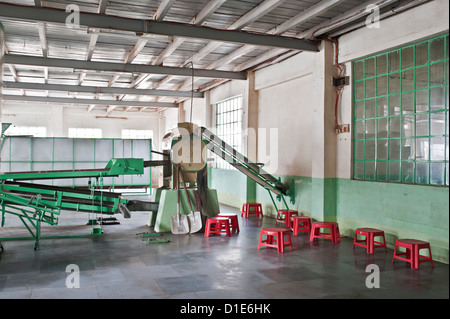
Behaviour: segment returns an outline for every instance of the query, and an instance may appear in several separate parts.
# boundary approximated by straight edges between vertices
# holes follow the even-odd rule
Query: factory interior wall
[[[295,180],[295,204],[288,202],[289,207],[315,219],[337,221],[343,235],[353,237],[356,227],[373,227],[385,230],[388,247],[393,247],[396,238],[414,238],[430,242],[434,259],[448,263],[449,257],[449,187],[442,187],[359,181],[352,179],[352,149],[351,132],[330,136],[329,131],[322,123],[329,123],[335,95],[328,84],[333,56],[332,48],[323,44],[319,53],[300,53],[282,62],[256,71],[253,88],[247,82],[241,90],[245,96],[252,88],[258,92],[258,108],[257,117],[258,127],[263,130],[258,135],[258,162],[269,163],[270,172],[287,185]],[[448,32],[448,1],[435,0],[393,17],[382,20],[379,28],[362,28],[339,38],[339,62],[345,64],[351,84],[351,62],[356,59],[371,55]],[[248,197],[246,177],[238,171],[211,169],[211,186],[217,188],[219,199],[222,203],[240,208],[243,202],[254,200]],[[338,120],[340,124],[352,124],[352,84],[344,88],[339,105]],[[255,200],[263,205],[264,214],[275,216],[276,211],[267,190],[257,185]],[[225,87],[217,87],[211,91],[211,96],[231,97],[240,93],[229,89],[234,85],[228,82]],[[274,144],[264,137],[264,133],[271,134],[270,128],[276,128],[278,143]],[[277,208],[285,208],[281,202],[277,202]],[[210,99],[211,104],[221,99]],[[331,129],[335,128],[332,120]]]

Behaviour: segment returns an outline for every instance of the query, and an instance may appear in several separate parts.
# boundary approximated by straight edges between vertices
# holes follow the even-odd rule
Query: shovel
[[[183,184],[187,199],[190,209],[191,213],[187,215],[190,225],[190,233],[194,233],[199,231],[202,229],[202,225],[201,214],[199,211],[193,211],[188,191],[186,185],[184,181],[183,172],[181,172],[181,180]],[[177,169],[180,171],[181,169],[182,168]]]
[[[177,214],[171,216],[171,229],[173,234],[188,234],[189,232],[189,223],[186,215],[182,214],[180,214],[180,196],[179,185],[179,181],[177,178]],[[178,177],[179,175],[179,169],[178,171]]]

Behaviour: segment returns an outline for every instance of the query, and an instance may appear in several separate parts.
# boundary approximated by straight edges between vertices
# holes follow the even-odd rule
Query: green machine
[[[130,201],[122,197],[120,193],[102,191],[104,177],[116,177],[121,175],[144,174],[144,159],[128,158],[110,159],[106,167],[101,169],[66,170],[19,172],[11,172],[0,174],[0,202],[2,213],[1,226],[4,226],[6,214],[18,216],[35,241],[34,249],[38,249],[40,238],[50,238],[41,236],[41,224],[57,225],[61,210],[68,210],[105,215],[120,213],[126,218],[130,218],[130,213],[127,207]],[[37,180],[56,179],[66,179],[69,178],[90,178],[89,189],[82,189],[45,185],[33,182]],[[89,236],[102,234],[101,226],[93,229]],[[24,239],[26,237],[17,237],[13,238],[0,238],[0,242],[5,240]]]

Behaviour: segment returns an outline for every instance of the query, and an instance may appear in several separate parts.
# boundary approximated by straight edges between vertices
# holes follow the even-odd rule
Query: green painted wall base
[[[169,189],[162,189],[159,200],[159,206],[154,227],[155,232],[160,233],[171,232],[171,227],[170,216],[177,214],[177,191]],[[211,217],[220,212],[218,199],[216,189],[208,189],[207,194],[207,211],[210,217]],[[180,213],[187,215],[191,212],[187,200],[186,195],[184,190],[180,190]],[[188,189],[191,199],[191,204],[194,210],[195,206],[193,203],[194,196],[193,191]]]

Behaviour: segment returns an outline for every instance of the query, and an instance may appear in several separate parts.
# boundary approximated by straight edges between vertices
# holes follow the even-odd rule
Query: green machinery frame
[[[295,183],[293,179],[289,187],[285,186],[281,181],[262,169],[262,164],[255,163],[251,161],[246,157],[237,151],[213,133],[204,127],[200,127],[201,137],[205,142],[208,149],[230,164],[245,175],[253,180],[268,191],[271,199],[276,211],[279,211],[272,193],[276,194],[276,199],[283,202],[286,209],[288,209],[288,205],[285,199],[285,196],[289,197],[291,204],[295,204]]]
[[[41,237],[41,224],[57,225],[61,210],[71,210],[96,214],[114,214],[118,212],[129,218],[129,212],[125,205],[130,201],[121,197],[121,194],[103,191],[103,178],[123,175],[144,174],[144,160],[133,158],[120,159],[111,159],[105,168],[101,169],[24,172],[12,172],[0,174],[0,203],[2,210],[1,226],[4,226],[6,213],[18,216],[35,241],[34,249],[38,249],[40,238],[46,238],[69,237],[67,236],[59,236]],[[67,178],[90,178],[91,182],[89,189],[80,189],[21,182],[25,180],[30,181],[48,179],[65,179]],[[102,234],[101,228],[94,228],[90,235],[75,235],[76,237],[98,235]],[[12,238],[0,238],[0,241],[19,239],[29,239],[29,237],[16,237]]]
[[[15,136],[4,136],[4,132],[8,129],[11,123],[2,123],[2,133],[0,147],[1,152],[0,163],[2,173],[12,171],[69,170],[67,169],[78,170],[89,168],[101,168],[106,166],[111,158],[144,158],[148,160],[152,160],[152,139],[93,138],[88,139],[82,138],[49,137]],[[142,188],[151,190],[152,184],[150,171],[141,176],[120,176],[116,178],[105,178],[102,186],[112,189],[126,188],[135,195],[142,194]],[[68,178],[62,181],[51,180],[48,184],[71,187],[88,187],[88,178]]]

